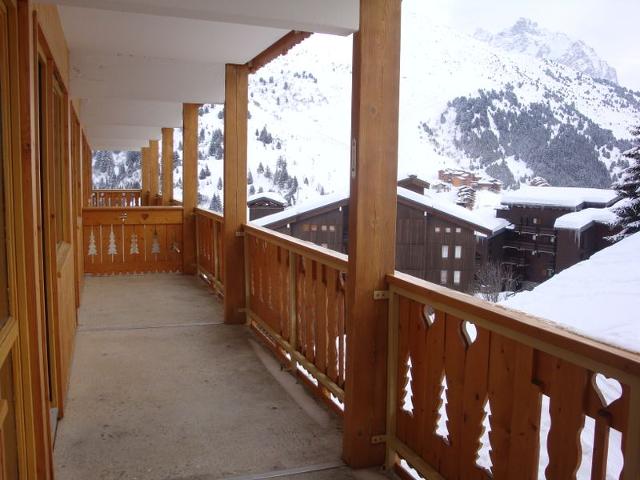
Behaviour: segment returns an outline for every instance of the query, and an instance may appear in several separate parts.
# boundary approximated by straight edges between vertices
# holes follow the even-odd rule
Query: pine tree
[[[253,183],[253,178],[251,170],[249,170],[247,177],[247,183],[248,185],[252,185]]]
[[[257,168],[257,173],[261,175],[265,173],[264,172],[265,170],[263,165],[262,162],[260,162]]]
[[[248,192],[250,196],[251,196],[255,195],[256,191],[254,186],[252,185],[250,185],[249,190]]]
[[[223,189],[223,184],[222,179],[223,178],[219,177],[217,185],[217,188],[219,191]]]
[[[269,179],[271,179],[273,175],[272,174],[270,167],[267,164],[266,170],[265,168],[264,176]]]
[[[203,180],[206,179],[207,176],[205,170],[203,169],[201,169],[198,176],[199,180]]]
[[[620,204],[615,210],[617,217],[616,227],[621,228],[620,232],[610,238],[614,241],[620,240],[628,236],[640,231],[640,126],[632,128],[632,133],[636,139],[636,145],[622,154],[629,160],[629,165],[622,173],[620,178],[613,186],[614,188],[622,198]]]
[[[220,197],[215,192],[212,198],[209,207],[209,209],[215,212],[222,212],[223,206]]]

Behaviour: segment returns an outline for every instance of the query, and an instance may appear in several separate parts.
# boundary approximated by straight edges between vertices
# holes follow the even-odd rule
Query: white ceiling
[[[182,103],[224,103],[224,65],[228,63],[243,64],[252,59],[290,31],[296,30],[346,35],[358,30],[358,0],[43,0],[58,5],[71,56],[70,91],[72,97],[81,99],[80,115],[93,149],[112,149],[123,150],[145,146],[150,138],[156,138],[160,127],[180,127]]]

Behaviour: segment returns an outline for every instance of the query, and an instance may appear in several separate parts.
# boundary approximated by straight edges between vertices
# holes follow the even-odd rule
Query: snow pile
[[[618,193],[612,190],[589,188],[565,187],[545,187],[523,186],[519,190],[507,192],[502,196],[502,205],[540,205],[552,207],[570,208],[574,209],[586,203],[597,204],[608,206],[618,198]]]
[[[530,292],[522,292],[508,299],[503,305],[526,312],[545,319],[553,324],[587,337],[640,354],[640,324],[638,317],[640,306],[640,234],[635,234],[595,254],[591,258],[563,271],[540,285]]]
[[[334,193],[315,198],[315,199],[300,203],[291,207],[287,208],[283,211],[257,219],[251,221],[252,224],[263,227],[291,219],[297,216],[319,208],[327,206],[336,203],[346,202],[349,197],[349,193]]]
[[[555,228],[560,229],[581,230],[594,223],[599,223],[607,225],[612,225],[617,221],[617,216],[611,209],[603,208],[588,208],[583,210],[566,214],[556,219],[554,226]]]
[[[247,202],[250,203],[257,200],[264,199],[271,200],[271,201],[285,205],[288,203],[280,194],[273,192],[264,192],[258,194],[252,195],[247,198]]]

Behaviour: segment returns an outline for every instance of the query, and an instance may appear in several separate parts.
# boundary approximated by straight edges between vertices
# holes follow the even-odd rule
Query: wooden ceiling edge
[[[269,63],[276,58],[287,53],[292,48],[300,43],[313,34],[310,32],[292,30],[255,57],[246,64],[249,70],[249,73],[254,73],[261,68]]]

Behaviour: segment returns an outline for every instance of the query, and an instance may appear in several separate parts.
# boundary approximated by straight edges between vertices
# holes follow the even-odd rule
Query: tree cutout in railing
[[[88,255],[91,259],[92,263],[94,262],[94,257],[98,255],[96,243],[95,234],[93,228],[92,228],[90,232],[88,244]]]
[[[156,255],[156,261],[157,259],[157,255],[161,253],[161,249],[157,230],[154,230],[152,240],[151,253],[155,255]]]
[[[440,394],[440,401],[438,409],[438,416],[436,422],[435,434],[440,437],[448,443],[449,432],[447,424],[448,424],[447,403],[448,403],[447,394],[447,388],[448,390],[446,374],[443,374],[441,383]]]
[[[468,348],[476,341],[478,334],[475,324],[465,320],[461,324],[461,331],[466,348]]]
[[[414,412],[413,397],[412,388],[412,360],[409,355],[406,362],[406,372],[404,376],[404,386],[402,391],[404,392],[402,404],[402,410],[412,416]]]
[[[485,401],[483,409],[482,432],[479,441],[479,447],[476,459],[476,465],[490,473],[493,466],[491,459],[492,448],[491,447],[490,437],[491,425],[490,426],[491,408],[488,397]]]
[[[432,306],[426,304],[423,308],[422,315],[422,319],[426,326],[426,327],[430,327],[434,324],[436,316],[435,311]]]
[[[109,239],[108,249],[107,253],[111,256],[112,263],[114,261],[114,257],[118,254],[117,250],[117,246],[115,238],[115,234],[113,229],[113,225],[112,224],[110,228]]]
[[[138,235],[134,232],[131,236],[130,250],[129,253],[131,255],[138,255],[140,254],[139,250],[138,241]]]
[[[592,385],[602,404],[605,408],[610,406],[615,401],[622,397],[623,391],[621,383],[613,378],[609,378],[599,373],[593,375],[592,380]]]

